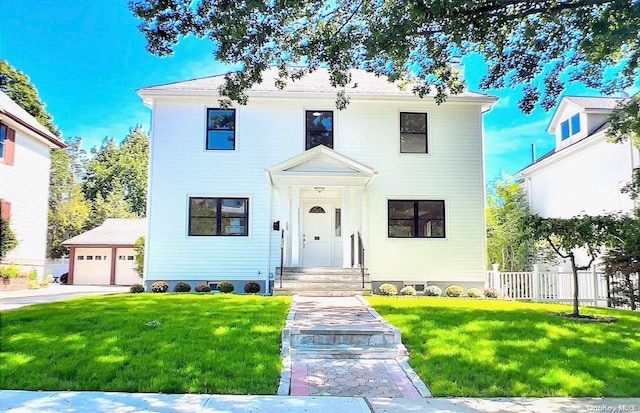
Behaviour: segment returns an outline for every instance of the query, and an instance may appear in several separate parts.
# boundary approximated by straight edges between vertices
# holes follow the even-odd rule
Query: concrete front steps
[[[371,285],[368,274],[365,272],[365,282],[363,287],[361,270],[358,268],[343,268],[329,267],[307,268],[290,267],[284,269],[281,282],[279,268],[277,271],[275,282],[274,295],[328,296],[343,296],[370,295],[371,291]]]

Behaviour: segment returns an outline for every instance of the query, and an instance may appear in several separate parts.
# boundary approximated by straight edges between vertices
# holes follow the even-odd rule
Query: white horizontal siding
[[[479,105],[449,103],[439,106],[421,101],[415,103],[388,101],[354,101],[343,111],[335,111],[334,100],[280,100],[252,98],[247,106],[238,108],[236,115],[236,151],[204,151],[206,107],[218,107],[217,98],[159,99],[155,104],[152,146],[151,201],[149,209],[150,241],[148,248],[147,279],[254,279],[260,270],[264,275],[274,271],[280,260],[280,233],[272,230],[272,222],[279,219],[280,200],[277,192],[273,197],[266,169],[304,151],[304,110],[334,110],[334,144],[337,151],[379,171],[365,194],[366,202],[370,207],[365,224],[367,261],[373,279],[410,279],[421,280],[451,278],[482,279],[485,265],[482,144]],[[246,197],[250,199],[249,237],[187,237],[188,196]],[[387,240],[387,198],[445,199],[447,209],[447,240]],[[429,155],[399,154],[399,111],[429,111]]]
[[[10,225],[18,241],[18,246],[7,255],[7,261],[23,264],[29,271],[32,266],[41,274],[45,263],[50,165],[50,148],[45,144],[27,135],[21,130],[17,128],[15,138],[14,165],[0,164],[0,198],[11,203],[11,210]]]
[[[530,175],[529,194],[533,211],[543,216],[568,218],[581,214],[597,215],[617,211],[630,212],[633,208],[633,201],[619,190],[630,180],[633,166],[629,141],[623,144],[608,143],[603,137],[596,143],[561,160],[554,162]]]

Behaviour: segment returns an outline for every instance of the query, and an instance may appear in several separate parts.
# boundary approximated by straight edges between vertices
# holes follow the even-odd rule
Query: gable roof
[[[88,245],[133,245],[138,238],[146,234],[146,218],[109,218],[101,225],[95,228],[71,238],[62,243],[63,246]]]
[[[0,115],[6,116],[34,133],[36,138],[43,140],[52,147],[63,148],[67,146],[56,136],[19,105],[10,98],[4,92],[0,91]]]
[[[323,145],[319,145],[280,163],[268,169],[271,182],[277,185],[292,185],[351,186],[366,186],[377,172],[373,169],[361,163],[343,155]]]
[[[551,120],[547,129],[549,133],[555,133],[555,129],[559,121],[562,121],[561,117],[564,112],[566,107],[571,103],[581,107],[583,112],[588,113],[594,113],[607,114],[611,112],[622,102],[629,100],[629,98],[623,97],[597,97],[593,96],[589,97],[585,96],[564,96],[554,112],[552,116]]]
[[[330,86],[328,69],[320,68],[295,81],[289,80],[283,89],[278,88],[275,83],[279,71],[275,68],[269,68],[262,74],[263,82],[255,85],[248,91],[249,95],[291,94],[296,95],[306,94],[331,96],[343,89]],[[401,82],[389,82],[386,77],[377,75],[358,69],[350,69],[351,81],[344,89],[348,96],[410,97],[417,98],[410,85],[403,86]],[[143,88],[138,90],[139,96],[146,97],[164,95],[192,95],[218,93],[220,88],[225,83],[225,75],[219,75],[166,84]],[[485,101],[489,103],[494,103],[498,99],[489,95],[469,91],[465,91],[457,95],[449,95],[452,100],[462,100],[467,99]]]

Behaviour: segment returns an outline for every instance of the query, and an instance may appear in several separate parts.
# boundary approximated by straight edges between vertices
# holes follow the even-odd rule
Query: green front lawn
[[[32,390],[86,390],[140,392],[238,394],[276,394],[281,366],[280,347],[281,335],[291,298],[226,295],[160,294],[127,294],[108,297],[90,297],[10,311],[0,314],[0,388]]]
[[[572,312],[569,306],[490,300],[477,300],[373,297],[368,300],[383,317],[401,330],[403,341],[410,352],[410,364],[435,396],[585,396],[640,397],[640,313],[602,309],[582,308],[583,313],[619,317],[619,322],[612,324],[588,323],[548,315],[559,312]]]

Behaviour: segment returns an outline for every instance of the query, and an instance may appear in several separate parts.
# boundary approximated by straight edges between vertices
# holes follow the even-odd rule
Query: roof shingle
[[[111,218],[106,220],[103,224],[95,228],[71,238],[61,243],[65,246],[80,245],[133,245],[138,238],[146,234],[146,218]]]

